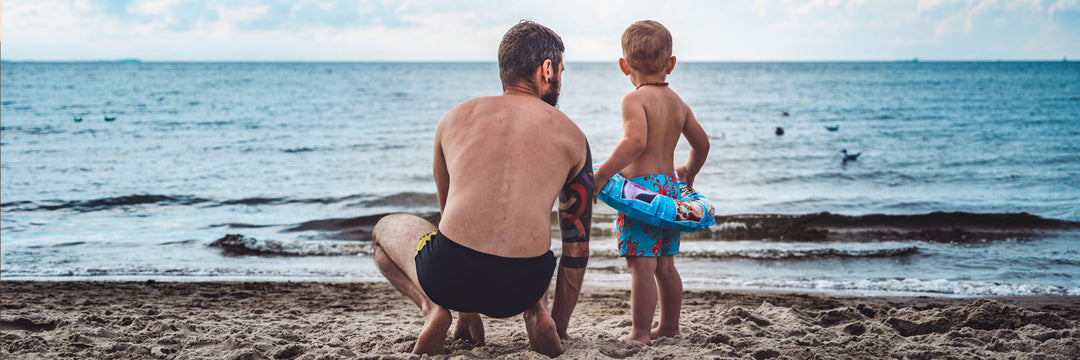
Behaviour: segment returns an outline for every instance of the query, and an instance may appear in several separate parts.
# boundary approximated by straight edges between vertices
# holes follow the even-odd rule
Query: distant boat
[[[782,127],[777,127],[775,130],[775,134],[778,136],[783,135],[784,133],[784,131]]]
[[[787,111],[783,111],[782,114],[782,116],[789,116],[789,113]]]
[[[849,154],[845,148],[841,151],[843,154],[843,162],[854,161],[856,161],[859,155],[860,157],[861,153],[861,152],[853,154]]]
[[[106,117],[108,116],[104,117],[104,121],[109,122],[115,121],[116,119],[116,117]]]
[[[829,131],[833,132],[838,131],[839,127],[838,123],[837,125],[833,126],[825,126],[825,128]]]
[[[82,122],[82,117],[74,117],[74,122]]]

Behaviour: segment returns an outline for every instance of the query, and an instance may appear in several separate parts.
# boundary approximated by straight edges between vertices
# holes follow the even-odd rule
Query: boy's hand
[[[690,186],[693,186],[694,179],[697,174],[691,174],[685,165],[681,165],[675,168],[676,175],[679,180],[681,180]]]
[[[594,173],[594,178],[595,190],[593,196],[593,203],[596,204],[598,199],[598,195],[602,190],[606,184],[610,179],[610,177],[606,177],[599,174],[599,172]]]

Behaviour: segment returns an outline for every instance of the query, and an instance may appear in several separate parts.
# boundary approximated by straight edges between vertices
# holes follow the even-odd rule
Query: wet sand
[[[0,318],[3,359],[42,359],[65,358],[102,359],[406,359],[421,357],[409,354],[423,322],[418,309],[386,283],[184,282],[23,282],[0,280]],[[627,290],[586,288],[572,320],[562,359],[728,359],[846,359],[857,358],[934,359],[1075,359],[1080,352],[1080,296],[996,297],[992,298],[858,297],[763,291],[686,291],[681,322],[683,338],[660,338],[650,346],[616,340],[630,330],[629,295]],[[548,357],[529,351],[521,318],[495,319],[485,317],[487,345],[478,347],[448,338],[445,358],[543,359]]]

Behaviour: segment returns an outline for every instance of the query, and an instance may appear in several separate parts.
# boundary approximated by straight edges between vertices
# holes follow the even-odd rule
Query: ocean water
[[[436,216],[437,208],[431,163],[433,127],[445,111],[466,99],[501,93],[496,63],[15,63],[3,62],[0,69],[0,279],[66,280],[70,279],[194,281],[235,280],[383,281],[370,258],[369,228],[381,214],[404,211]],[[713,200],[721,219],[711,230],[687,236],[677,263],[687,288],[811,290],[836,293],[951,296],[1080,294],[1080,64],[1073,62],[889,63],[680,63],[669,79],[712,138],[712,151],[695,187]],[[621,137],[620,99],[634,88],[613,63],[569,63],[558,106],[586,132],[597,160],[609,155]],[[587,284],[626,287],[630,278],[615,249],[611,209],[598,205]],[[861,154],[857,161],[842,162],[842,149]],[[684,159],[689,149],[682,143],[676,159]]]

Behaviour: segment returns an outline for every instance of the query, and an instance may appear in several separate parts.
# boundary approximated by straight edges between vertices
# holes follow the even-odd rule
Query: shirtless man
[[[402,214],[386,216],[377,223],[373,232],[376,264],[387,279],[421,308],[425,322],[412,353],[441,354],[452,319],[450,310],[459,311],[454,337],[484,345],[484,329],[479,313],[500,318],[523,314],[531,350],[553,357],[563,352],[560,338],[567,338],[568,321],[577,301],[589,253],[588,245],[594,188],[591,157],[585,134],[564,114],[554,107],[560,90],[564,44],[550,28],[524,20],[505,33],[498,52],[503,95],[470,99],[447,112],[436,126],[433,168],[442,218],[438,228],[417,216]],[[551,213],[557,197],[563,242],[552,310],[547,309],[546,295],[556,263],[551,247]]]

